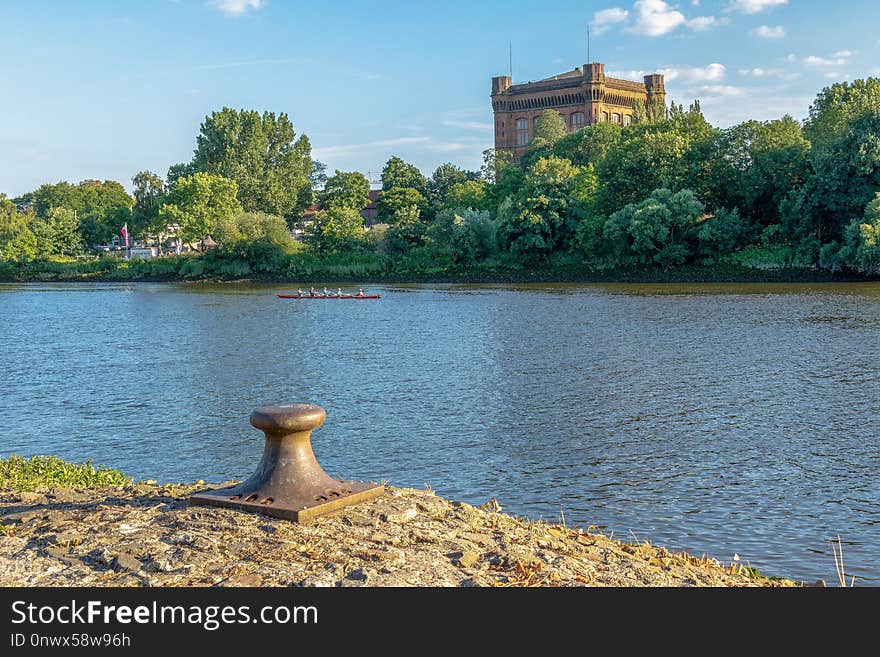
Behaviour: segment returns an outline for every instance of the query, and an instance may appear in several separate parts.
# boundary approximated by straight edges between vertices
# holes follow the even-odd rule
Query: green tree
[[[134,203],[131,214],[131,223],[129,227],[133,235],[141,237],[163,233],[165,228],[159,220],[159,210],[166,196],[165,182],[161,177],[154,173],[144,170],[132,177]]]
[[[713,215],[700,223],[697,227],[697,253],[703,264],[712,264],[741,249],[750,243],[753,237],[752,224],[735,210],[718,209]]]
[[[547,109],[540,113],[535,123],[534,137],[527,150],[533,150],[552,149],[558,141],[567,135],[567,129],[565,123],[557,110]]]
[[[479,179],[479,174],[475,172],[465,170],[451,163],[446,163],[439,166],[433,173],[429,182],[429,194],[432,199],[436,201],[442,201],[446,196],[450,188],[456,185]]]
[[[808,157],[810,145],[804,137],[800,124],[788,115],[779,120],[764,122],[748,121],[719,132],[714,136],[705,174],[703,199],[709,206],[736,208],[742,216],[763,227],[780,221],[779,207],[784,198],[801,186],[809,173]]]
[[[333,176],[328,178],[320,195],[321,205],[326,209],[332,207],[353,209],[359,212],[369,204],[370,183],[364,175],[358,172],[342,172],[337,170]]]
[[[604,237],[610,248],[612,264],[622,265],[631,264],[655,264],[666,266],[682,264],[693,255],[694,229],[703,213],[703,206],[691,190],[683,190],[675,193],[667,189],[657,189],[644,201],[628,205],[611,215],[606,222],[603,231]]]
[[[545,257],[554,251],[568,248],[575,232],[578,222],[588,207],[592,205],[595,188],[595,175],[591,169],[584,170],[563,159],[552,156],[539,159],[526,173],[521,189],[498,207],[498,235],[500,243],[515,255],[528,260]]]
[[[812,147],[809,158],[812,170],[802,185],[791,193],[780,205],[783,230],[790,240],[796,242],[803,257],[817,263],[821,245],[843,239],[845,230],[852,218],[861,215],[865,206],[880,189],[880,112],[869,111],[851,118],[847,128],[834,140],[825,139],[820,147]]]
[[[428,192],[428,188],[427,181],[424,176],[416,166],[408,163],[398,157],[394,156],[388,160],[383,169],[381,176],[383,190],[388,191],[396,188],[403,189],[407,188],[416,190],[424,197]]]
[[[358,210],[350,207],[333,205],[316,213],[313,222],[306,232],[306,241],[317,250],[323,252],[335,252],[348,250],[364,239],[363,219]]]
[[[466,181],[453,184],[446,192],[442,202],[442,207],[449,209],[466,208],[471,208],[477,210],[488,210],[492,202],[489,183],[479,180],[468,180]]]
[[[862,115],[880,113],[880,78],[869,78],[837,83],[822,90],[817,96],[810,108],[808,119],[804,127],[804,135],[811,144],[815,152],[821,156],[823,150],[827,148],[834,150],[837,142],[843,138],[845,133],[849,131],[852,120]]]
[[[193,170],[222,176],[237,183],[239,203],[247,211],[265,212],[285,216],[290,222],[313,203],[311,146],[306,135],[297,136],[292,123],[286,113],[262,112],[225,108],[211,114],[202,123],[191,165]]]
[[[217,225],[212,236],[218,242],[225,245],[242,241],[251,242],[262,240],[286,247],[290,247],[292,242],[290,231],[284,218],[279,216],[265,213],[251,213],[244,212],[218,219]]]
[[[574,132],[558,140],[554,146],[553,153],[558,157],[567,159],[577,166],[586,166],[590,164],[596,167],[600,167],[609,150],[621,137],[621,132],[625,129],[619,124],[608,122],[600,122]]]
[[[484,259],[495,253],[497,248],[495,224],[489,212],[467,208],[458,210],[449,209],[441,211],[427,229],[427,236],[438,254],[449,257],[452,262],[458,264],[471,264]]]
[[[18,212],[15,204],[7,198],[5,194],[0,194],[0,258],[13,261],[25,261],[33,259],[37,252],[36,237],[30,229],[26,216]]]
[[[837,269],[840,265],[844,265],[854,270],[871,275],[880,274],[880,192],[868,203],[863,216],[853,220],[847,228],[845,238],[845,245],[836,256],[835,262],[828,262],[828,253],[836,251],[837,246],[836,242],[831,249],[826,250],[824,267],[831,269]]]
[[[183,242],[191,244],[212,234],[216,229],[219,223],[242,211],[237,195],[238,190],[235,181],[219,176],[202,172],[198,172],[190,176],[178,179],[159,211],[160,218],[167,223],[175,223],[179,225],[179,236]]]
[[[407,210],[415,208],[419,216],[426,209],[428,204],[426,199],[417,189],[411,188],[394,187],[380,192],[377,198],[377,208],[379,217],[382,222],[393,225],[397,222],[398,214],[401,210]]]

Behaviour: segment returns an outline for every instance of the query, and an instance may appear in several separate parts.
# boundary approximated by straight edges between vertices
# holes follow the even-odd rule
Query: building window
[[[602,112],[602,119],[604,122],[608,122],[609,120],[609,113],[607,112]]]
[[[527,119],[517,119],[516,122],[517,146],[523,146],[529,144],[529,124]]]
[[[622,123],[621,122],[621,115],[617,113],[613,113],[612,116],[612,122],[618,124]]]
[[[585,117],[584,113],[580,112],[576,112],[571,115],[571,130],[574,131],[578,130],[584,127],[585,121]]]
[[[623,118],[623,125],[626,126],[630,125],[632,122],[632,117],[628,115],[624,115]]]

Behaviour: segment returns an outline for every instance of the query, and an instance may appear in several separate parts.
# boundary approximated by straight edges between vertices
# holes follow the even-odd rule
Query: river
[[[274,296],[297,286],[130,284],[0,284],[0,456],[50,454],[116,467],[140,479],[219,482],[249,476],[259,460],[263,439],[248,423],[249,412],[261,405],[306,402],[326,407],[329,421],[312,436],[317,458],[331,475],[416,487],[430,486],[444,496],[480,505],[495,496],[506,512],[605,531],[632,541],[645,541],[730,562],[735,556],[766,574],[837,583],[829,538],[841,535],[848,572],[862,585],[880,585],[880,438],[877,415],[880,389],[880,284],[634,285],[373,286],[381,301],[284,301]]]

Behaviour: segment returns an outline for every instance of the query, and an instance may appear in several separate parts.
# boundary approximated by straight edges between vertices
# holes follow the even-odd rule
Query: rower
[[[341,298],[343,295],[341,288],[338,288],[336,296]]]
[[[303,297],[304,295],[304,294],[301,288],[297,290],[298,296]]]
[[[329,297],[330,295],[330,294],[325,286],[323,289],[323,296],[325,297]]]
[[[359,297],[363,297],[366,296],[363,290],[364,289],[359,289],[357,295],[355,296]]]
[[[310,289],[309,296],[311,297],[315,297],[316,295],[316,291],[314,287],[311,287]]]

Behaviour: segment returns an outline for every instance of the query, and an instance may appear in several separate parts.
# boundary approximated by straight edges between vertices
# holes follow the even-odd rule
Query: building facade
[[[662,74],[645,75],[642,83],[604,76],[604,64],[593,63],[544,80],[513,85],[510,76],[492,77],[492,103],[494,114],[496,150],[512,153],[514,160],[519,160],[534,137],[535,122],[546,109],[554,109],[558,111],[570,132],[603,121],[627,125],[632,122],[636,105],[655,101],[665,103],[664,78]]]

